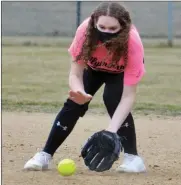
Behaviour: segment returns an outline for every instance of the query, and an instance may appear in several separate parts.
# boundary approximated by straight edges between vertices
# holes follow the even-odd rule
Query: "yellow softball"
[[[58,169],[59,173],[63,176],[69,176],[74,174],[76,170],[76,165],[74,161],[70,159],[65,159],[61,161],[60,161],[58,165]]]

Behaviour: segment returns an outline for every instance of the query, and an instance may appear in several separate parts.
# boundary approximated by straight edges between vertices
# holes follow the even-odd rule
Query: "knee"
[[[63,125],[67,124],[72,125],[70,124],[75,124],[79,118],[79,117],[83,117],[88,109],[88,105],[84,104],[86,105],[81,105],[77,104],[71,100],[67,99],[67,101],[65,102],[63,107],[57,115],[54,121],[54,123],[57,123],[58,121],[62,123],[63,123]]]

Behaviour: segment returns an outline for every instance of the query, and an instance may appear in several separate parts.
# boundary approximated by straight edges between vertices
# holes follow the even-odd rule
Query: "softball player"
[[[42,151],[37,153],[25,164],[24,168],[28,170],[42,170],[47,169],[55,152],[69,135],[73,129],[79,118],[84,116],[93,97],[100,87],[104,84],[103,100],[108,113],[111,119],[107,128],[94,134],[83,148],[81,153],[86,165],[90,170],[99,171],[104,171],[110,169],[113,163],[117,160],[122,148],[124,151],[124,158],[123,163],[116,170],[126,172],[145,172],[146,168],[142,158],[138,155],[136,143],[136,137],[134,121],[131,111],[135,101],[136,89],[138,85],[145,73],[144,60],[144,49],[138,32],[135,26],[132,24],[129,12],[123,6],[118,3],[112,2],[103,2],[93,12],[90,17],[83,21],[77,30],[71,46],[68,50],[72,58],[72,62],[69,77],[69,84],[70,86],[69,97],[65,102],[63,107],[56,117],[47,141]]]

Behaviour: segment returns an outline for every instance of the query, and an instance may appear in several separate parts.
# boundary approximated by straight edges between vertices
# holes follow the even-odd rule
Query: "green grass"
[[[54,46],[55,47],[31,46],[27,47],[18,45],[18,47],[14,46],[9,47],[4,45],[2,49],[2,109],[5,111],[54,112],[59,110],[67,97],[68,87],[68,76],[70,64],[70,60],[67,52],[67,48]],[[147,114],[150,113],[172,115],[181,115],[181,55],[180,48],[145,47],[145,60],[147,72],[138,89],[137,101],[135,107],[135,111]],[[102,96],[103,86],[98,92],[91,103],[90,108],[94,110],[99,108],[105,111],[101,95]]]

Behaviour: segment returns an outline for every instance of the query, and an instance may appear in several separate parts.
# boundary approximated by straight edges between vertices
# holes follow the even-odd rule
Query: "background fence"
[[[77,2],[2,2],[2,36],[48,36],[52,35],[57,36],[65,36],[72,37],[75,32],[77,24],[82,21],[89,16],[91,12],[100,2],[84,2],[79,3],[80,7],[79,7]],[[142,37],[149,38],[167,38],[172,39],[172,37],[177,38],[181,38],[181,2],[123,2],[126,7],[130,10],[133,21],[139,30]]]

